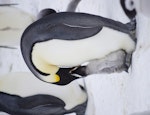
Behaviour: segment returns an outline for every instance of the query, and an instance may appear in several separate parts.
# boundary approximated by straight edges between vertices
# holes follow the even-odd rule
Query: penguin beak
[[[87,66],[78,66],[76,67],[75,67],[69,71],[70,74],[77,77],[82,77],[87,76],[86,67]]]

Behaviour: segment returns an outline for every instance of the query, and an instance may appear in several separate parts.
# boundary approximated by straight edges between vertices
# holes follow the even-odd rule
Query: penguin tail
[[[136,42],[137,41],[136,34],[136,18],[132,18],[134,19],[131,19],[131,21],[125,25],[128,27],[130,33],[129,33],[132,39]]]

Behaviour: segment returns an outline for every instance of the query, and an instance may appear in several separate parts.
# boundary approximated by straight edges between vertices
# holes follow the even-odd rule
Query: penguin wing
[[[49,28],[44,28],[43,32],[45,33],[46,37],[45,36],[44,40],[48,39],[46,40],[54,39],[69,40],[78,40],[87,38],[93,36],[99,32],[101,31],[102,27],[102,26],[89,27],[79,26],[64,24],[55,24],[57,25],[49,26],[47,27]]]
[[[59,115],[65,113],[66,110],[64,109],[65,103],[63,101],[56,97],[49,95],[35,95],[27,97],[22,97],[15,95],[11,95],[6,93],[0,92],[0,111],[2,111],[6,112],[10,114],[17,115],[21,114],[24,115],[26,114],[31,115],[35,114],[36,115],[49,115],[47,114]]]

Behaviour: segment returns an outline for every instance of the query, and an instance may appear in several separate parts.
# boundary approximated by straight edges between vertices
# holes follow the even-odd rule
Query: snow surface
[[[150,20],[149,16],[147,12],[149,8],[150,4],[145,9],[143,3],[140,7],[141,0],[137,0],[136,8],[138,9],[138,14],[136,18],[137,20],[137,46],[135,51],[133,55],[132,65],[128,73],[124,72],[120,73],[115,73],[107,75],[108,74],[102,74],[92,75],[86,78],[86,83],[88,91],[91,93],[94,99],[95,109],[95,113],[91,113],[87,112],[87,115],[150,115],[148,114],[144,114],[149,112],[143,112],[150,110],[150,93],[149,89],[150,85],[150,73],[149,75],[150,67],[150,31],[149,33],[150,27]],[[108,0],[110,1],[102,0],[82,0],[77,9],[78,12],[83,12],[100,15],[106,17],[123,22],[123,23],[127,23],[129,20],[124,13],[119,3],[119,0]],[[0,0],[0,3],[4,1],[7,2],[19,3],[18,7],[23,10],[36,16],[37,12],[44,8],[48,7],[53,8],[57,11],[65,11],[69,2],[69,0],[29,0],[22,1],[20,0]],[[24,63],[19,49],[14,49],[10,50],[8,49],[0,48],[0,75],[10,72],[23,71],[28,71],[28,69]],[[89,110],[92,108],[88,107],[88,109]]]

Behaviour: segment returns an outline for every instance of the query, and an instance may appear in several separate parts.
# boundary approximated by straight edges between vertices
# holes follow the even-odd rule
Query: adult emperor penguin
[[[86,110],[87,102],[87,94],[83,87],[79,85],[76,81],[69,84],[65,86],[61,86],[50,84],[48,84],[39,80],[34,77],[32,73],[29,73],[21,72],[19,73],[10,73],[6,75],[0,76],[0,112],[5,112],[11,115],[63,115],[69,113],[75,113],[78,115],[84,115]]]
[[[78,78],[85,75],[84,68],[80,67],[78,68],[82,63],[96,59],[100,59],[104,57],[110,53],[121,49],[129,53],[133,52],[135,45],[133,34],[134,30],[130,23],[124,24],[120,22],[105,18],[95,15],[85,13],[65,12],[58,13],[53,13],[42,18],[38,20],[32,24],[28,27],[27,27],[22,36],[21,41],[21,49],[23,57],[27,65],[34,75],[43,81],[52,83],[60,85],[65,85]]]
[[[99,59],[104,57],[110,53],[117,50],[122,49],[129,53],[133,51],[135,47],[135,43],[132,38],[133,30],[129,28],[129,24],[126,25],[116,21],[98,16],[84,13],[64,12],[59,13],[52,13],[52,14],[40,19],[29,26],[24,32],[21,39],[21,49],[23,57],[26,63],[35,76],[44,81],[57,84],[63,85],[70,82],[78,77],[71,74],[75,70],[69,67],[78,66],[85,62],[95,59]],[[65,69],[69,75],[65,77],[61,77],[64,72]],[[68,80],[70,81],[64,81],[64,79]]]

